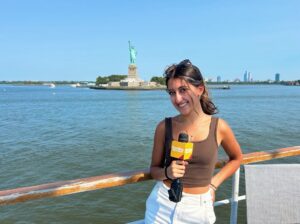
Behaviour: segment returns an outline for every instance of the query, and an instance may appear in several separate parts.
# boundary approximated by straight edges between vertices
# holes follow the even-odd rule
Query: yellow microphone
[[[172,141],[170,156],[174,158],[176,158],[180,160],[187,160],[191,158],[193,150],[193,144],[192,142],[188,142],[189,138],[189,136],[185,133],[180,133],[179,136],[178,141]],[[169,200],[174,202],[176,203],[181,201],[182,193],[183,189],[183,185],[180,179],[178,178],[173,180],[172,181],[171,186],[169,190],[168,191],[169,196]]]
[[[178,141],[173,140],[172,143],[171,147],[171,151],[170,156],[181,160],[187,160],[191,158],[192,157],[193,149],[193,144],[192,142],[188,142],[189,138],[189,136],[185,133],[180,133],[179,136]]]

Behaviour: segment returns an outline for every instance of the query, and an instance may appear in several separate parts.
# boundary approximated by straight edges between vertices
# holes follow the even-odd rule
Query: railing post
[[[237,220],[238,204],[239,189],[239,185],[240,169],[238,169],[235,173],[232,180],[232,192],[231,205],[231,209],[230,224],[237,224]]]

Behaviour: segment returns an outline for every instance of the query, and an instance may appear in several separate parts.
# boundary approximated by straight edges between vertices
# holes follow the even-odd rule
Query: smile
[[[177,105],[179,106],[177,107],[181,108],[185,107],[188,103],[189,102],[184,102]]]

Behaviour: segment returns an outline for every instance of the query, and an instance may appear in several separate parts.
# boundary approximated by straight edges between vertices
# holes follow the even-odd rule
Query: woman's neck
[[[207,120],[208,116],[209,118],[210,116],[206,114],[201,110],[202,111],[197,111],[196,113],[196,111],[190,114],[185,116],[183,115],[179,115],[178,117],[178,121],[183,124],[187,124],[187,125],[196,123],[197,122],[201,122]]]

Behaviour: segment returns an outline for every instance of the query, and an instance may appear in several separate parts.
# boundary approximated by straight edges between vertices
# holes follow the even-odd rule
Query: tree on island
[[[108,76],[98,76],[96,80],[96,85],[105,84],[109,83],[110,82],[118,82],[127,77],[127,75],[112,75]]]
[[[111,75],[108,77],[110,82],[116,82],[121,81],[121,80],[126,78],[128,76],[126,75]]]
[[[158,84],[165,85],[165,78],[163,77],[159,77],[155,76],[153,77],[152,77],[150,81],[153,82],[160,83]]]
[[[105,84],[107,84],[109,81],[108,77],[106,77],[98,76],[96,80],[96,85]]]

